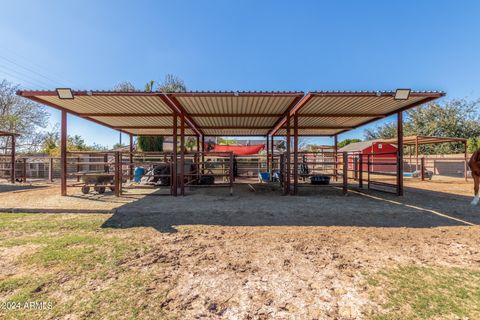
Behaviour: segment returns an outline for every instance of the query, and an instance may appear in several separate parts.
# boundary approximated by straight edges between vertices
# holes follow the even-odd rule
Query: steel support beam
[[[173,161],[172,170],[172,194],[173,196],[177,196],[178,192],[177,181],[178,183],[178,172],[177,174],[178,166],[177,144],[178,140],[177,131],[178,118],[177,114],[174,114],[173,119],[173,123],[172,144],[172,163]]]
[[[134,168],[133,165],[133,154],[134,150],[133,145],[133,136],[131,133],[129,136],[130,144],[129,153],[129,169],[130,181],[133,181]]]
[[[270,169],[270,151],[269,142],[269,138],[267,135],[266,140],[266,171],[268,172],[272,171]]]
[[[290,181],[291,175],[290,177],[291,167],[291,143],[290,126],[291,118],[290,113],[287,114],[286,131],[286,155],[287,157],[286,162],[285,183],[286,188],[285,192],[286,194],[290,194]]]
[[[61,140],[60,151],[61,155],[60,159],[61,163],[61,195],[66,197],[67,193],[67,113],[65,110],[61,110]]]
[[[403,116],[402,111],[401,111],[397,113],[397,169],[397,195],[402,197],[404,192],[403,187]]]
[[[334,135],[334,143],[333,147],[334,151],[334,180],[337,181],[338,181],[338,139],[337,135]]]
[[[180,158],[181,156],[180,163],[180,193],[183,197],[185,194],[185,115],[182,113],[180,116]]]
[[[294,179],[294,183],[293,194],[296,195],[298,194],[298,117],[296,113],[293,115],[294,119],[294,166],[293,170]]]

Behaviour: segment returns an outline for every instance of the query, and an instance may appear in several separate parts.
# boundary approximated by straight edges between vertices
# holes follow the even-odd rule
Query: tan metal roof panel
[[[157,96],[122,96],[104,95],[100,96],[76,95],[74,99],[59,99],[57,96],[48,96],[37,96],[37,98],[56,105],[78,114],[88,113],[86,114],[99,113],[116,113],[120,114],[125,113],[163,113],[170,113],[173,111]]]
[[[269,130],[270,129],[205,129],[203,130],[205,134],[205,135],[216,136],[266,136]]]

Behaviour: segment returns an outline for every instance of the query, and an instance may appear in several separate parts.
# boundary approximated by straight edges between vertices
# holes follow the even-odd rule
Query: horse
[[[480,200],[480,195],[479,191],[480,185],[480,149],[476,151],[475,151],[471,157],[468,163],[474,182],[474,198],[470,204],[474,206],[478,204]]]

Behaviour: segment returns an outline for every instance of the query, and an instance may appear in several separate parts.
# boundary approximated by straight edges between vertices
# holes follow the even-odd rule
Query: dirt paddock
[[[369,275],[389,268],[407,266],[479,268],[480,263],[480,207],[470,206],[472,182],[445,179],[422,182],[407,180],[404,198],[379,192],[354,189],[345,197],[339,189],[329,188],[302,190],[299,196],[285,196],[260,187],[255,193],[245,185],[235,187],[234,195],[230,196],[227,189],[210,189],[188,190],[186,197],[146,196],[131,191],[116,199],[112,194],[84,196],[75,190],[67,197],[59,196],[59,186],[37,185],[31,187],[19,186],[17,191],[10,185],[0,186],[0,212],[65,213],[87,214],[106,213],[101,228],[127,231],[126,236],[140,238],[154,246],[154,250],[146,254],[134,254],[127,263],[128,267],[140,273],[158,273],[158,284],[152,283],[153,287],[167,286],[168,290],[161,302],[163,309],[181,318],[256,319],[365,319],[383,310],[384,288],[372,289],[365,284]]]

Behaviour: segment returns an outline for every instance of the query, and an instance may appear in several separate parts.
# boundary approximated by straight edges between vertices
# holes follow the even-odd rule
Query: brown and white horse
[[[470,159],[468,164],[471,170],[471,172],[474,182],[474,198],[471,203],[472,205],[476,205],[479,203],[480,199],[479,186],[480,188],[480,149],[476,151],[475,151]]]

